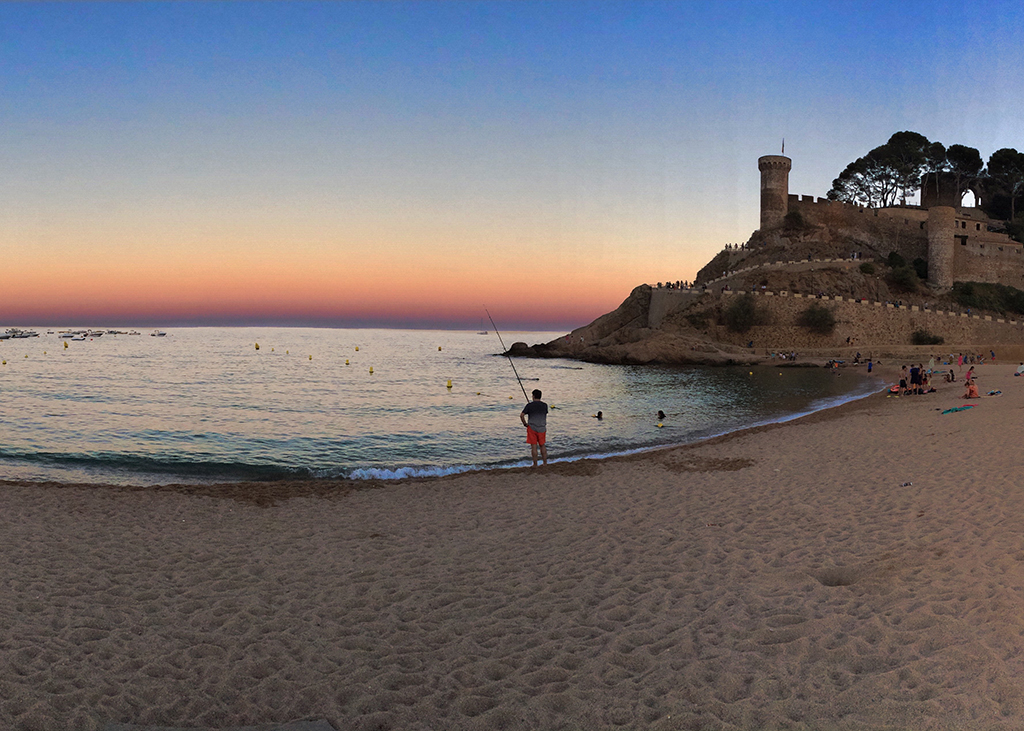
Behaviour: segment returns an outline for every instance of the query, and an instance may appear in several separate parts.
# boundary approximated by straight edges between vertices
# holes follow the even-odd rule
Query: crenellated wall
[[[755,347],[791,349],[845,346],[847,336],[854,342],[872,346],[908,346],[915,331],[924,330],[944,338],[946,345],[932,346],[938,350],[972,344],[992,347],[1000,345],[1024,346],[1024,321],[908,306],[839,297],[821,298],[773,292],[755,293],[759,305],[768,308],[771,324],[757,327],[744,334],[731,333],[724,327],[716,328],[715,339],[742,346],[753,340]],[[832,335],[817,335],[796,324],[797,318],[813,302],[833,309],[837,323]],[[724,299],[744,293],[724,292],[720,294]]]
[[[929,282],[948,289],[956,281],[974,281],[1003,284],[1020,288],[1024,287],[1024,245],[1011,239],[1005,234],[989,230],[990,220],[980,209],[937,207],[926,209],[916,206],[904,206],[876,209],[804,195],[789,195],[788,210],[799,212],[806,223],[824,225],[842,235],[871,244],[882,253],[895,250],[909,262],[919,257],[929,261]]]
[[[924,195],[931,207],[904,205],[876,209],[805,195],[789,195],[788,180],[792,159],[781,155],[766,155],[757,160],[761,176],[761,232],[782,227],[788,212],[798,212],[806,225],[822,225],[880,255],[897,252],[909,263],[921,257],[929,261],[929,282],[947,290],[955,281],[976,281],[1024,287],[1024,247],[1004,234],[988,230],[992,223],[981,209],[934,205],[948,200],[937,193]]]

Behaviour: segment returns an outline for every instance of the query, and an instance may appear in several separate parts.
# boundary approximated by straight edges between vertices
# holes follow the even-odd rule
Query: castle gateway
[[[762,233],[784,228],[788,212],[798,212],[805,226],[827,226],[830,230],[882,252],[895,250],[909,262],[922,257],[928,262],[928,284],[947,290],[957,281],[970,281],[1002,284],[1024,289],[1024,245],[995,230],[1001,223],[991,219],[980,208],[936,204],[955,202],[927,194],[922,199],[928,206],[903,205],[881,208],[871,208],[805,195],[790,195],[788,178],[792,165],[791,159],[782,155],[767,155],[758,159],[758,166],[761,174],[760,221]]]

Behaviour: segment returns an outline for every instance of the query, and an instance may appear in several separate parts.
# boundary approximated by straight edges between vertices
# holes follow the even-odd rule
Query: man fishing
[[[546,446],[546,419],[548,411],[548,405],[541,400],[542,393],[538,388],[532,391],[533,400],[526,404],[520,415],[523,424],[527,430],[527,442],[531,447],[531,454],[534,468],[538,463],[538,447],[544,464],[547,465],[548,461]]]

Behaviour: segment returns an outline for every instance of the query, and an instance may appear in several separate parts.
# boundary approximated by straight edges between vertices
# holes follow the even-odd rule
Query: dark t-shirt
[[[527,404],[523,409],[522,413],[527,415],[528,426],[536,432],[541,433],[546,431],[546,418],[548,411],[548,405],[542,401],[534,400]]]

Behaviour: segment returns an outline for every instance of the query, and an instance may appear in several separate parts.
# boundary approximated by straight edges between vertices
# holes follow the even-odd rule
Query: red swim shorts
[[[527,425],[527,444],[545,445],[546,439],[546,432],[537,432]]]

